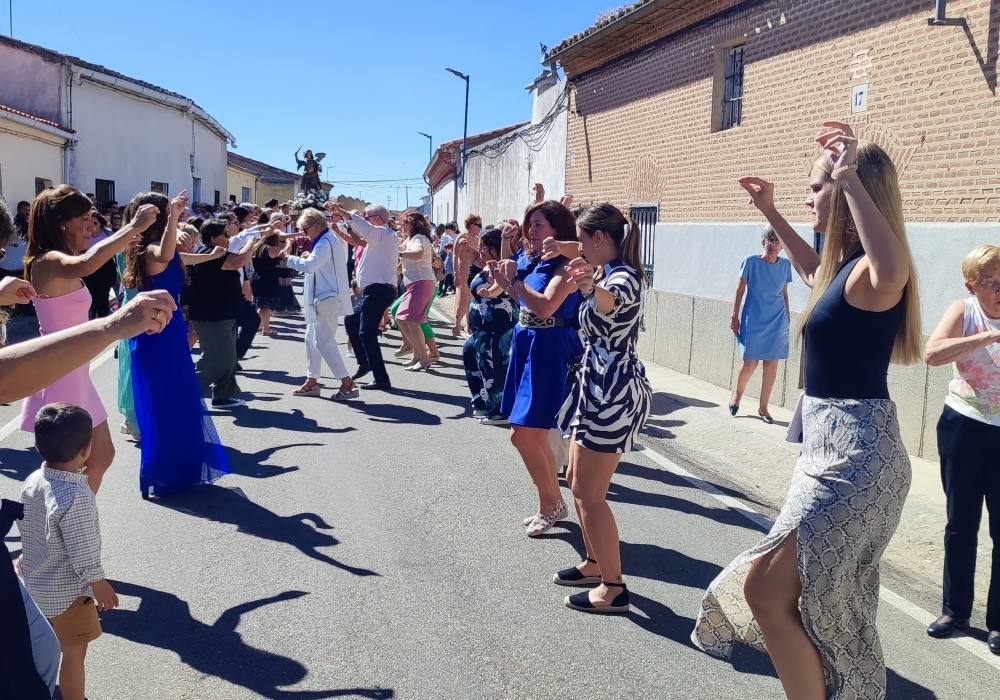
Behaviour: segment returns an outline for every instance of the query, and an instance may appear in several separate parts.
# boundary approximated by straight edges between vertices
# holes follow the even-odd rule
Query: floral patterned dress
[[[474,410],[485,411],[490,418],[501,415],[500,407],[508,366],[513,329],[517,321],[518,307],[507,294],[494,298],[482,297],[479,291],[485,291],[491,284],[488,271],[482,271],[471,281],[472,301],[469,313],[469,323],[472,334],[465,344],[463,351],[463,359]]]

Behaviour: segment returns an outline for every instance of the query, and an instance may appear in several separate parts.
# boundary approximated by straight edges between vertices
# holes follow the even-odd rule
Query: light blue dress
[[[746,282],[746,292],[740,322],[740,329],[737,339],[743,360],[779,360],[788,358],[789,340],[789,325],[784,302],[783,291],[792,280],[792,266],[787,258],[779,257],[775,263],[768,263],[759,255],[752,255],[745,258],[741,264],[740,275]]]

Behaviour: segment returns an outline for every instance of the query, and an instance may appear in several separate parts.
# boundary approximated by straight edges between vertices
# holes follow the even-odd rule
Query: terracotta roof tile
[[[637,1],[600,15],[592,26],[565,39],[545,54],[545,61],[549,60],[552,56],[561,52],[597,32],[628,14],[656,0],[637,0]]]
[[[70,135],[76,131],[63,126],[56,122],[42,118],[6,105],[0,103],[0,111],[10,113],[65,132]]]

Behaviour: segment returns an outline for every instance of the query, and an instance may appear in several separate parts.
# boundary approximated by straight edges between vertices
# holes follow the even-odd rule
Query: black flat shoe
[[[990,631],[987,640],[987,645],[990,651],[995,655],[1000,655],[1000,631]]]
[[[736,416],[738,412],[739,408],[739,404],[732,404],[732,403],[728,405],[728,407],[729,411],[732,416]]]
[[[367,390],[373,390],[392,391],[392,385],[387,382],[372,381],[370,382],[360,384],[361,387]]]
[[[770,425],[774,423],[774,419],[770,414],[766,413],[758,413],[758,415],[762,421],[766,424]]]
[[[571,609],[589,613],[604,614],[622,614],[630,612],[630,600],[628,590],[624,584],[601,581],[605,586],[623,589],[621,593],[613,599],[609,605],[594,605],[589,598],[589,591],[585,591],[568,596],[564,600],[565,605]]]
[[[564,586],[587,586],[599,584],[602,581],[600,575],[596,576],[585,576],[576,566],[558,571],[553,577],[553,584]],[[598,563],[587,557],[586,561],[592,563]]]
[[[968,624],[968,619],[955,619],[948,615],[942,615],[929,626],[927,630],[928,635],[935,638],[946,638],[950,636],[955,632],[964,629]],[[1000,639],[997,643],[1000,644]]]

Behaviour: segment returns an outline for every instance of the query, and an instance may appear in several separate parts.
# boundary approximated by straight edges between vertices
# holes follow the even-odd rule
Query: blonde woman
[[[812,170],[806,206],[811,210],[813,228],[827,235],[822,258],[791,227],[773,205],[774,185],[756,177],[744,177],[739,182],[778,234],[797,273],[813,291],[798,328],[805,340],[805,391],[801,405],[803,446],[785,502],[769,534],[754,548],[740,555],[710,584],[692,638],[700,648],[715,656],[728,657],[736,640],[768,651],[789,699],[884,698],[886,677],[876,624],[879,589],[879,561],[897,525],[910,482],[910,463],[900,438],[895,406],[888,394],[887,371],[890,360],[910,364],[922,356],[916,276],[906,238],[896,170],[889,156],[874,143],[858,142],[847,123],[827,122],[817,141],[825,151]]]
[[[984,500],[989,514],[989,527],[994,549],[986,613],[987,643],[991,653],[1000,654],[1000,488],[1000,472],[997,468],[997,456],[1000,452],[1000,246],[982,245],[970,252],[963,261],[962,270],[969,296],[952,303],[929,339],[926,348],[926,360],[932,367],[954,362],[954,378],[949,385],[944,408],[937,426],[937,433],[942,479],[947,501],[947,522],[944,539],[944,567],[942,615],[926,630],[931,637],[944,638],[967,626],[972,609],[978,534]]]

